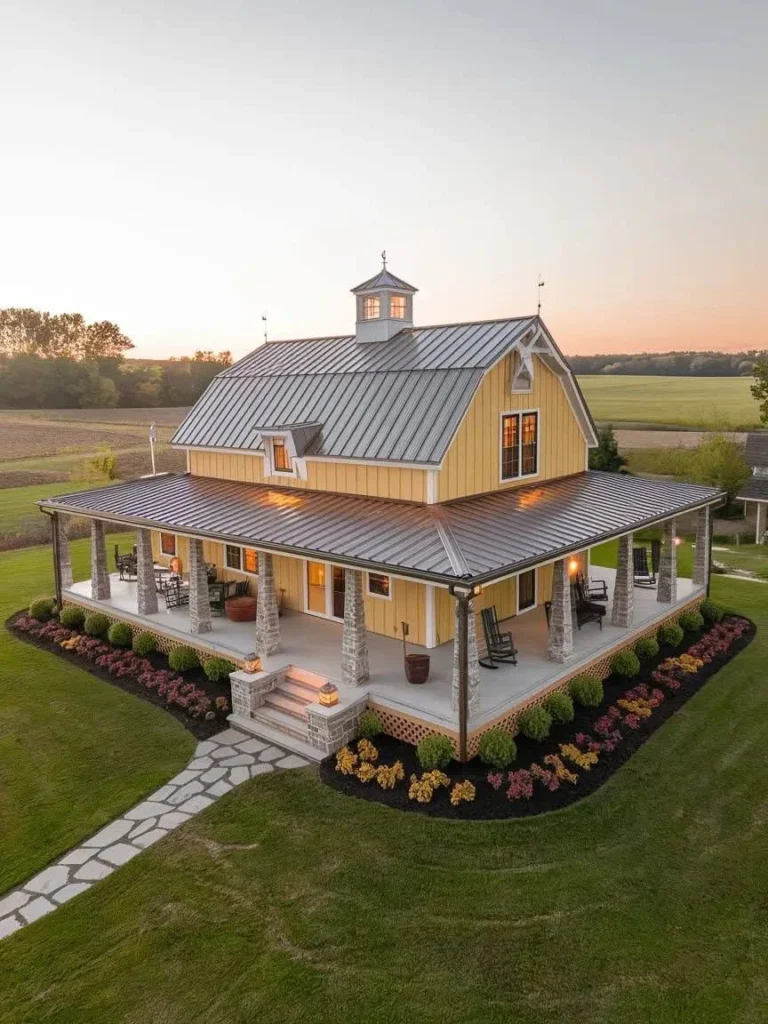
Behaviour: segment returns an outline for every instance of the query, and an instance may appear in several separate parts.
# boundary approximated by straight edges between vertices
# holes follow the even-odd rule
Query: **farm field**
[[[759,428],[758,406],[750,393],[751,377],[723,378],[602,375],[579,376],[579,383],[594,418],[599,422],[664,425],[691,428],[710,429],[747,430]]]

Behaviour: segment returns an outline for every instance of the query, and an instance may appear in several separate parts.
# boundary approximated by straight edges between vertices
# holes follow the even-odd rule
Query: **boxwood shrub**
[[[228,679],[230,673],[235,671],[235,665],[223,658],[218,657],[214,657],[206,660],[203,664],[203,670],[206,676],[210,681],[217,682]]]
[[[45,622],[52,618],[55,605],[55,600],[51,598],[42,597],[36,599],[30,604],[29,611],[29,616],[41,622]]]
[[[483,734],[479,742],[479,758],[483,763],[500,771],[504,770],[515,760],[517,752],[515,741],[511,734],[499,728],[494,728]]]
[[[73,630],[82,630],[85,620],[85,611],[81,607],[74,605],[67,605],[62,608],[59,616],[61,624],[66,627]]]
[[[140,656],[145,657],[157,651],[157,641],[155,637],[152,633],[144,631],[136,634],[133,639],[132,646],[134,653]]]
[[[639,674],[640,668],[640,662],[636,653],[630,647],[616,653],[611,660],[611,670],[613,674],[628,678],[632,678]]]
[[[193,670],[200,667],[200,662],[197,654],[195,650],[188,646],[182,645],[172,649],[168,655],[169,667],[175,671],[182,673]]]
[[[110,644],[115,647],[122,648],[129,648],[132,644],[133,634],[130,626],[124,622],[115,622],[108,628],[108,639]]]
[[[544,703],[545,708],[551,716],[554,722],[559,723],[567,723],[573,721],[575,714],[573,700],[569,694],[563,691],[559,691],[553,693],[548,696]]]
[[[658,639],[660,643],[673,647],[678,647],[682,642],[684,638],[684,632],[681,626],[676,623],[668,623],[660,627],[657,634]]]
[[[522,734],[533,740],[541,742],[548,736],[552,725],[552,715],[542,706],[534,706],[523,711],[518,718],[518,725]]]
[[[383,732],[383,725],[378,715],[370,709],[366,709],[362,714],[359,722],[357,732],[358,738],[363,738],[371,740]]]
[[[86,634],[103,640],[107,639],[108,632],[110,627],[109,619],[102,613],[95,612],[87,615],[84,624],[84,630]]]
[[[699,606],[699,611],[707,623],[714,623],[718,622],[722,619],[724,612],[722,606],[710,598],[706,598]]]
[[[421,739],[418,744],[416,752],[418,761],[425,771],[445,768],[455,756],[455,749],[452,740],[442,734],[430,734]]]
[[[635,653],[641,661],[650,659],[657,656],[659,652],[659,643],[655,637],[643,637],[638,640],[634,646]]]
[[[679,626],[686,632],[698,632],[702,630],[705,623],[704,616],[698,611],[686,611],[681,614],[678,619]]]
[[[585,707],[598,707],[604,699],[604,687],[602,681],[595,676],[581,675],[571,680],[569,684],[569,693],[575,702]]]

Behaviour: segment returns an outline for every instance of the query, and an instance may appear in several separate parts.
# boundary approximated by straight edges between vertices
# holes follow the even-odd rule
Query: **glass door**
[[[332,596],[332,616],[340,619],[344,619],[345,589],[345,569],[334,566],[333,571]]]
[[[326,563],[308,561],[306,565],[307,579],[307,610],[322,615],[327,614],[326,581]]]

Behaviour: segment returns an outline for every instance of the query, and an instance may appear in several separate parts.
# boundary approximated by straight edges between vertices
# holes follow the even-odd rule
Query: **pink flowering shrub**
[[[535,763],[532,763],[529,770],[532,777],[544,786],[549,792],[554,792],[560,789],[560,780],[554,772]]]
[[[492,786],[494,790],[499,790],[503,782],[503,773],[499,772],[495,773],[489,772],[487,778],[488,783]]]
[[[610,753],[620,744],[623,738],[621,732],[617,729],[615,729],[606,736],[600,745],[601,749],[601,752]]]
[[[624,716],[623,722],[627,727],[634,730],[639,729],[642,721],[638,715],[634,713],[630,713]]]
[[[508,774],[508,780],[509,784],[506,794],[508,800],[525,799],[531,799],[533,795],[533,777],[530,771],[525,769],[519,769]]]

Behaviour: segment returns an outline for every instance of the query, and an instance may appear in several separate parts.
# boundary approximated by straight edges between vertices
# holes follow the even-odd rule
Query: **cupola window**
[[[363,319],[366,320],[378,319],[380,315],[380,299],[378,295],[364,296],[363,303]]]
[[[394,319],[406,319],[407,315],[407,298],[404,296],[393,295],[390,299],[390,317]]]

